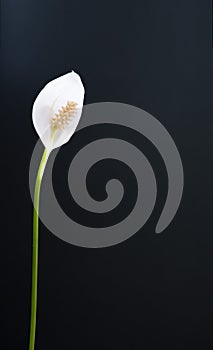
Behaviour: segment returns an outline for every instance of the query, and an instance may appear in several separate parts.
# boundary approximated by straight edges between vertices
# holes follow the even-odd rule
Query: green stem
[[[34,350],[35,346],[36,321],[37,305],[37,300],[38,278],[38,256],[39,226],[39,202],[41,183],[45,167],[48,159],[49,153],[46,148],[45,148],[39,167],[36,180],[34,195],[33,223],[33,236],[32,259],[32,274],[31,297],[31,312],[30,329],[30,333],[29,350]]]

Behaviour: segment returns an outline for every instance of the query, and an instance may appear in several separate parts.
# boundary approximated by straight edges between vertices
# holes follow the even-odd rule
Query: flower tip
[[[75,80],[80,80],[81,82],[81,78],[80,75],[73,70],[72,69],[70,73],[69,74],[73,77],[77,79]]]
[[[70,76],[75,82],[79,84],[79,87],[80,85],[83,91],[83,93],[85,93],[84,84],[83,86],[82,80],[80,75],[73,70],[72,69],[70,73],[67,73],[71,75]]]

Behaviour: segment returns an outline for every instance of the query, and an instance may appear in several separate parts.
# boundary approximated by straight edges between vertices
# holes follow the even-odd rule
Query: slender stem
[[[39,226],[39,202],[41,183],[45,167],[49,156],[49,152],[45,149],[40,163],[37,175],[34,194],[34,198],[33,221],[33,235],[32,258],[32,274],[31,297],[31,312],[30,329],[30,333],[29,350],[34,350],[35,346],[36,319],[37,307],[37,299],[38,277],[38,256]]]

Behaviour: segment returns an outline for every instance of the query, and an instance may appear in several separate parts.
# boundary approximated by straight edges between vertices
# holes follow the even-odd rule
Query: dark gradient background
[[[31,123],[31,110],[33,101],[44,84],[50,80],[73,69],[80,73],[86,87],[86,103],[105,101],[122,102],[140,107],[148,111],[161,121],[175,140],[182,157],[185,174],[185,186],[183,200],[175,219],[163,234],[155,235],[154,229],[165,199],[167,187],[166,173],[159,155],[144,139],[120,129],[116,131],[130,140],[135,140],[150,160],[156,172],[159,190],[157,203],[153,214],[143,229],[126,242],[107,249],[84,249],[67,244],[54,236],[42,224],[40,228],[40,262],[37,340],[36,350],[85,349],[137,349],[208,350],[213,349],[213,243],[212,220],[212,166],[213,100],[212,96],[213,70],[212,23],[212,5],[210,0],[173,0],[109,1],[2,0],[1,5],[1,48],[2,70],[1,136],[3,140],[2,170],[7,165],[7,185],[2,182],[2,192],[5,192],[8,206],[8,230],[1,232],[1,247],[3,278],[1,290],[2,350],[25,350],[28,346],[30,299],[32,207],[28,186],[28,168],[33,149],[38,138]],[[70,143],[63,147],[55,167],[59,175],[55,185],[63,205],[69,209],[69,200],[64,196],[63,165],[69,154],[68,150],[82,142],[82,136],[76,134]],[[97,169],[101,182],[101,174],[114,173],[127,176],[125,181],[130,196],[124,209],[128,210],[129,203],[133,200],[134,182],[122,165],[119,173],[119,164],[108,163]],[[87,184],[94,198],[99,196],[97,174],[92,168]],[[114,127],[102,133],[115,133]],[[91,132],[96,135],[97,129]]]

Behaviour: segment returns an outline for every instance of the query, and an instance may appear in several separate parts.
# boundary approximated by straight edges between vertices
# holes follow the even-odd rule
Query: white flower
[[[69,141],[69,140],[75,131],[80,119],[82,111],[84,96],[84,87],[80,78],[79,75],[73,71],[49,82],[41,91],[34,102],[32,114],[33,122],[35,128],[42,142],[49,152],[53,149],[59,147]]]

